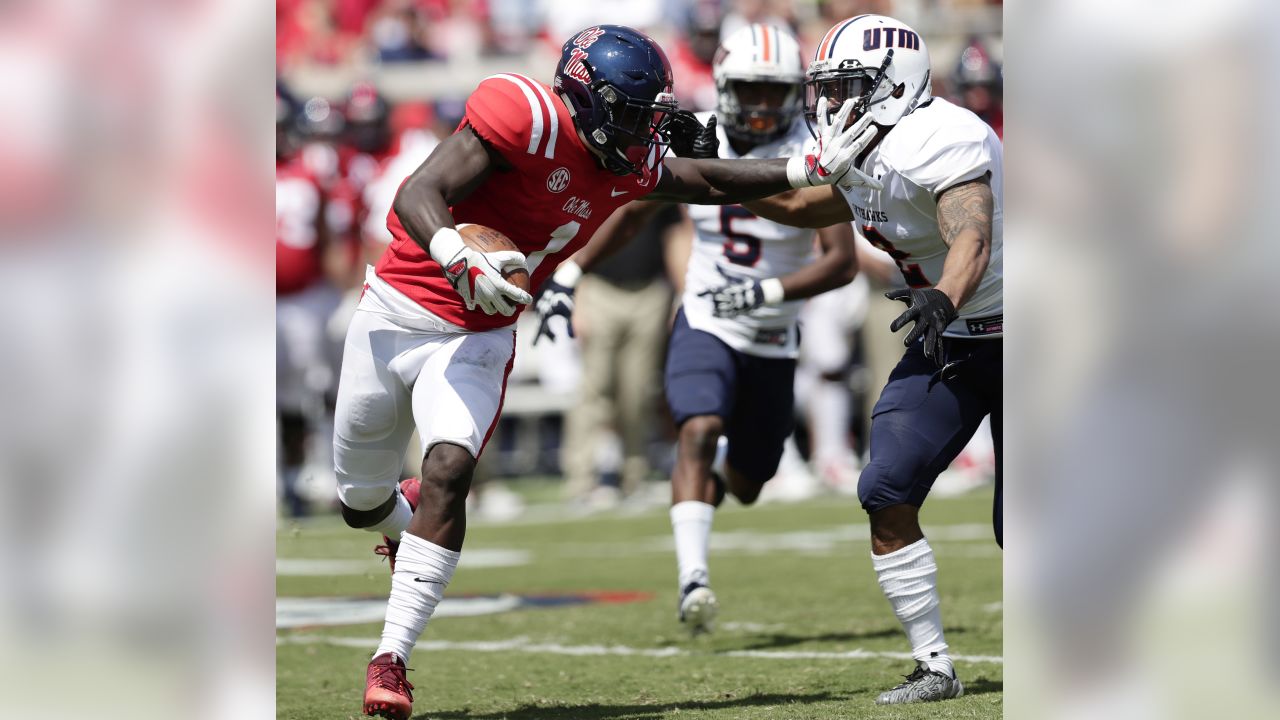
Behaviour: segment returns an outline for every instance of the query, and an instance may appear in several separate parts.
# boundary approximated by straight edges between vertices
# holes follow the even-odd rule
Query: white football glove
[[[502,275],[502,271],[527,268],[525,255],[515,251],[481,252],[465,244],[457,231],[452,228],[441,228],[433,237],[430,244],[430,254],[441,266],[446,278],[462,298],[468,310],[479,309],[487,314],[513,315],[517,304],[529,304],[532,300],[531,295],[507,281]]]
[[[878,180],[864,173],[855,166],[855,160],[873,141],[878,130],[872,123],[871,113],[866,113],[848,128],[844,127],[854,106],[855,100],[847,100],[833,117],[829,117],[827,97],[818,98],[816,110],[817,139],[807,147],[804,155],[791,157],[786,168],[791,187],[799,188],[820,185],[829,185],[838,182],[845,187],[860,185],[879,190],[884,187]]]
[[[784,300],[784,290],[780,280],[776,278],[758,280],[748,277],[732,275],[717,266],[717,269],[725,279],[725,284],[718,287],[705,290],[697,295],[709,298],[714,316],[720,318],[730,318],[742,314],[749,313],[764,305],[778,305]]]
[[[551,320],[557,317],[563,318],[567,334],[571,338],[575,336],[572,321],[575,304],[575,286],[583,273],[580,268],[573,260],[568,260],[544,283],[535,308],[540,320],[539,327],[534,339],[535,346],[543,335],[553,342],[557,339],[551,325]]]

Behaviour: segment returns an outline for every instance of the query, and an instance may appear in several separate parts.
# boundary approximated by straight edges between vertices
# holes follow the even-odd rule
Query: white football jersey
[[[798,353],[797,319],[804,300],[788,301],[776,306],[764,307],[730,318],[714,318],[710,297],[699,294],[723,286],[730,277],[748,277],[759,280],[778,277],[791,273],[812,260],[815,231],[783,225],[758,217],[740,205],[688,205],[688,212],[696,231],[688,267],[682,304],[690,326],[717,336],[731,348],[761,357],[796,357]],[[798,153],[811,138],[803,118],[797,117],[786,135],[740,156],[731,147],[722,125],[717,128],[720,145],[719,156],[728,159],[744,158],[765,159],[788,157]],[[697,113],[704,125],[711,112]]]
[[[864,161],[862,169],[885,184],[880,192],[865,187],[839,188],[854,213],[854,225],[868,241],[891,255],[911,288],[931,287],[940,280],[948,248],[940,235],[936,214],[936,198],[941,192],[961,182],[978,178],[989,172],[994,201],[990,262],[973,295],[958,311],[960,316],[947,328],[946,337],[1001,337],[1003,317],[1002,290],[1002,144],[993,130],[976,115],[941,98],[935,98],[902,119]]]

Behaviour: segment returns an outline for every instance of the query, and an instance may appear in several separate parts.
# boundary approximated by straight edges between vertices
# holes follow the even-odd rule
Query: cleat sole
[[[701,634],[709,634],[713,630],[714,622],[719,610],[718,602],[713,592],[709,588],[701,587],[694,590],[686,597],[681,609],[681,621],[687,625],[692,636],[697,636]]]

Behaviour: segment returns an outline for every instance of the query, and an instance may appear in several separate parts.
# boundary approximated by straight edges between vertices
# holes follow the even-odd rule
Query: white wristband
[[[787,176],[790,186],[797,189],[813,186],[807,170],[807,163],[806,156],[802,155],[789,157],[787,165]]]
[[[465,245],[460,234],[456,229],[448,227],[442,227],[433,235],[429,245],[429,255],[442,267],[446,266],[458,253]]]
[[[784,301],[785,293],[781,280],[777,278],[768,278],[760,282],[764,305],[776,305],[780,304]]]
[[[582,275],[583,272],[578,264],[571,259],[561,264],[552,277],[555,282],[569,288],[574,288]]]

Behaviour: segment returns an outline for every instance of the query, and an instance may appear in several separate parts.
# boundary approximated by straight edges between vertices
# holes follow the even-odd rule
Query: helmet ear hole
[[[893,98],[898,99],[902,98],[904,94],[905,90],[905,83],[899,83],[894,89],[891,94]]]

